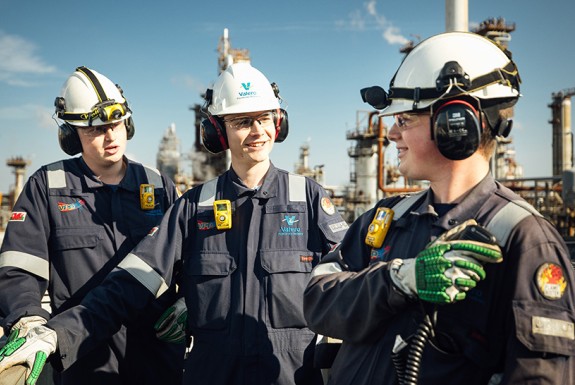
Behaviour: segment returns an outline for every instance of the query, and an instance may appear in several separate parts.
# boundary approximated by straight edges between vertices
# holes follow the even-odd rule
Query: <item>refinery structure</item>
[[[571,124],[571,99],[575,94],[575,88],[566,88],[550,94],[550,130],[552,134],[552,176],[540,178],[524,178],[522,166],[516,163],[512,139],[506,138],[499,141],[492,162],[492,170],[494,177],[522,196],[545,216],[552,221],[569,244],[575,237],[575,171],[573,161],[573,138]],[[389,144],[387,137],[388,128],[375,110],[355,111],[356,116],[354,128],[344,133],[350,144],[347,151],[350,162],[349,182],[344,186],[326,187],[331,194],[334,202],[346,220],[350,223],[358,216],[386,196],[417,191],[425,187],[425,182],[417,182],[404,179],[393,165],[384,158]],[[195,141],[189,152],[182,152],[174,123],[167,127],[158,149],[156,167],[172,178],[182,192],[220,174],[228,168],[230,162],[228,151],[218,154],[209,153],[201,144],[200,123],[205,117],[202,105],[195,104],[189,108],[194,115]],[[14,170],[15,181],[10,191],[1,193],[0,233],[5,226],[11,209],[25,182],[27,161],[18,157],[6,159],[6,165]],[[502,18],[492,18],[484,21],[471,31],[494,40],[506,47],[511,43],[511,34],[515,29],[515,24],[509,24]],[[233,62],[250,62],[250,50],[233,48],[230,42],[229,33],[226,28],[218,43],[218,71],[222,71]],[[467,1],[446,0],[446,31],[468,31]],[[310,148],[308,144],[302,144],[292,172],[310,177],[324,185],[323,165],[310,168],[309,161]],[[400,48],[400,53],[407,54],[417,42],[411,42]]]

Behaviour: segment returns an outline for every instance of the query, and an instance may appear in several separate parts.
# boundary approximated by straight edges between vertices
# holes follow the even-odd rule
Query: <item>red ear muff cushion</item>
[[[276,120],[276,134],[275,143],[281,143],[286,139],[289,132],[288,116],[287,112],[283,109],[279,109],[274,112],[274,117]]]
[[[432,123],[433,137],[441,154],[447,158],[453,160],[460,160],[468,158],[478,149],[481,138],[481,125],[478,116],[477,110],[468,102],[461,100],[451,100],[438,108],[433,114]]]
[[[202,121],[200,126],[202,141],[205,148],[210,152],[216,154],[224,151],[229,148],[227,141],[227,137],[223,121],[222,120],[211,115]]]

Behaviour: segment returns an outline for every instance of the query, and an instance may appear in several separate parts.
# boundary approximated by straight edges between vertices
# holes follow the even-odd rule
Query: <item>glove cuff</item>
[[[409,297],[413,298],[417,297],[416,276],[415,271],[415,259],[394,259],[389,264],[390,275],[393,283],[398,289]]]
[[[44,325],[47,321],[46,319],[40,316],[26,316],[21,318],[12,326],[11,331],[16,329],[20,330],[19,334],[22,336],[28,333],[29,330],[37,326]]]

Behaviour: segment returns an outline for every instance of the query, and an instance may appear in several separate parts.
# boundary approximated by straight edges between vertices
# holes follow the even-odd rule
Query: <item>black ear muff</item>
[[[280,108],[274,112],[274,116],[276,128],[276,134],[275,143],[281,143],[287,138],[289,131],[288,115],[286,110]]]
[[[65,112],[65,105],[66,107],[65,99],[62,97],[56,97],[54,103],[57,115]]]
[[[500,136],[504,138],[508,137],[511,131],[513,124],[513,120],[511,119],[502,119],[498,122],[497,126],[494,131],[497,136]]]
[[[482,132],[477,110],[468,102],[461,100],[451,100],[439,106],[432,116],[432,135],[441,154],[447,158],[453,160],[461,160],[470,157],[479,147]]]
[[[127,131],[127,138],[128,140],[132,139],[135,133],[135,127],[134,122],[132,118],[132,116],[131,116],[124,120]]]
[[[210,152],[216,154],[226,150],[229,148],[225,127],[222,119],[212,115],[210,115],[200,123],[200,128],[202,141],[205,148]]]
[[[77,154],[82,152],[82,146],[77,132],[75,128],[66,122],[63,122],[59,127],[58,132],[58,136],[59,144],[63,151],[68,155],[73,156]],[[66,105],[64,97],[56,97],[54,103],[57,115],[59,116],[65,112]]]
[[[59,142],[60,146],[65,153],[71,156],[75,155],[82,152],[82,145],[77,132],[75,128],[67,123],[65,122],[59,126],[58,135]]]

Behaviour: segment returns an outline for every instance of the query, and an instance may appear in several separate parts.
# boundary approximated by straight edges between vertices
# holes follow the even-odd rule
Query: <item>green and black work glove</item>
[[[156,332],[156,337],[161,341],[173,343],[183,343],[186,339],[187,309],[184,298],[182,297],[166,310],[155,323],[154,328]]]
[[[8,339],[6,343],[0,350],[0,376],[2,376],[2,372],[13,366],[19,365],[23,365],[28,367],[26,378],[26,385],[34,385],[37,381],[48,357],[56,351],[57,343],[57,336],[55,331],[43,325],[36,325],[27,330],[23,329],[12,328]]]
[[[471,219],[443,234],[418,254],[416,258],[408,259],[396,259],[390,262],[390,272],[393,283],[404,293],[411,297],[416,297],[428,302],[443,304],[451,303],[465,299],[467,291],[475,287],[478,281],[485,279],[486,274],[482,264],[487,263],[499,263],[503,259],[501,251],[494,236],[485,229],[477,224],[475,220]]]

